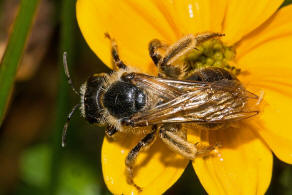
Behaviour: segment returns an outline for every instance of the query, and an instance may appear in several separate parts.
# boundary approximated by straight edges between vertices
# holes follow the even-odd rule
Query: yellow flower
[[[258,116],[254,117],[243,125],[228,129],[207,132],[195,130],[191,130],[188,136],[189,140],[196,141],[218,142],[222,144],[217,155],[213,155],[208,158],[197,158],[192,162],[196,173],[207,192],[211,194],[265,194],[271,180],[273,159],[272,152],[281,160],[292,165],[292,128],[290,123],[292,104],[292,6],[287,6],[278,10],[283,1],[279,0],[165,0],[115,0],[77,0],[77,17],[80,28],[85,39],[91,48],[104,63],[111,68],[111,56],[109,40],[105,39],[104,33],[108,32],[117,41],[121,57],[128,65],[136,67],[148,74],[156,74],[157,71],[148,54],[148,42],[155,38],[162,40],[168,43],[173,43],[185,35],[190,33],[194,34],[207,31],[225,33],[226,36],[222,39],[225,44],[235,48],[236,54],[234,62],[242,72],[238,77],[248,90],[263,95],[263,110]],[[158,138],[155,143],[148,151],[141,154],[136,163],[134,181],[143,188],[142,194],[161,194],[176,182],[188,164],[187,160],[169,150]],[[111,192],[115,194],[134,194],[138,191],[126,182],[125,167],[124,163],[127,153],[142,138],[132,135],[121,135],[114,141],[110,141],[105,137],[102,149],[102,166],[105,182]]]

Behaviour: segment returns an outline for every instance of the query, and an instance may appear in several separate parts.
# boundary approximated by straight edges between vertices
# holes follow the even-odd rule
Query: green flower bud
[[[213,56],[214,59],[217,60],[222,60],[224,56],[223,55],[221,52],[216,52]]]
[[[209,57],[206,59],[206,64],[210,66],[212,66],[214,62],[214,59],[213,59]]]
[[[218,67],[223,67],[223,65],[222,61],[218,60],[214,62],[213,66]]]

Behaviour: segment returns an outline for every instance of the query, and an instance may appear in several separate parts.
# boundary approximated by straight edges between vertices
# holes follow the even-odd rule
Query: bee
[[[196,49],[197,45],[206,40],[223,36],[223,34],[215,33],[205,33],[197,35],[188,35],[172,45],[168,46],[156,39],[152,40],[149,44],[149,54],[158,69],[158,76],[152,76],[141,73],[128,66],[120,59],[116,42],[107,34],[104,35],[111,40],[112,50],[112,59],[114,66],[114,71],[110,74],[93,74],[81,87],[79,92],[73,88],[69,73],[66,58],[66,52],[64,55],[64,67],[68,82],[76,93],[80,96],[81,100],[80,104],[75,106],[72,111],[68,116],[68,120],[64,127],[63,139],[62,144],[65,145],[65,138],[70,118],[77,107],[80,107],[82,115],[89,123],[106,126],[105,132],[107,136],[112,137],[119,133],[145,134],[144,138],[131,150],[125,160],[128,183],[135,186],[138,190],[143,190],[133,182],[133,177],[134,163],[139,153],[143,150],[147,149],[155,140],[158,137],[174,151],[186,158],[192,160],[201,154],[206,154],[213,150],[214,146],[199,147],[198,144],[192,144],[186,140],[186,133],[183,129],[183,125],[194,124],[208,130],[213,130],[221,127],[225,124],[231,121],[247,119],[258,114],[258,111],[249,110],[247,107],[248,100],[252,98],[256,100],[257,96],[246,90],[239,80],[230,72],[222,68],[208,67],[193,71],[190,73],[186,71],[186,67],[180,63],[180,59],[192,50]]]

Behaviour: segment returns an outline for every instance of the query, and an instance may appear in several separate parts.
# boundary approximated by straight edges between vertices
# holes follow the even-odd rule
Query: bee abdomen
[[[208,67],[201,69],[194,72],[190,74],[186,77],[186,80],[200,81],[205,82],[212,82],[222,80],[224,79],[229,80],[237,80],[237,79],[233,74],[226,70],[222,68],[214,67]]]

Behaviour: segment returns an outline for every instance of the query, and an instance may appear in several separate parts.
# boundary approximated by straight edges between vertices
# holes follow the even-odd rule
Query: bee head
[[[83,117],[90,123],[94,123],[99,124],[103,123],[102,117],[102,113],[103,107],[102,109],[100,101],[100,97],[104,90],[105,76],[105,74],[94,74],[81,86],[80,90],[81,104],[80,109]]]
[[[66,123],[65,124],[63,129],[62,142],[62,147],[65,147],[66,142],[65,141],[70,120],[77,107],[81,106],[80,107],[81,113],[85,119],[86,118],[90,123],[95,123],[99,124],[103,122],[101,112],[102,112],[102,108],[100,107],[99,98],[104,86],[106,74],[96,74],[91,76],[81,87],[79,92],[76,90],[72,83],[72,81],[69,73],[67,61],[67,54],[68,53],[64,52],[63,57],[63,62],[65,74],[68,80],[68,84],[72,87],[72,89],[77,95],[81,97],[81,103],[74,106],[71,112],[68,114]]]

